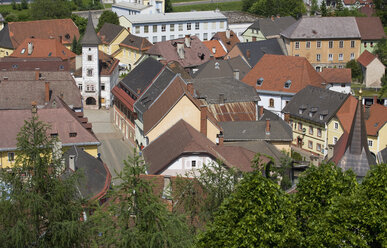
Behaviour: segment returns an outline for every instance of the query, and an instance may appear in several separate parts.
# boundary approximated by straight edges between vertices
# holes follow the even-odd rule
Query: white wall
[[[268,110],[271,111],[279,116],[283,119],[284,117],[282,113],[281,114],[282,109],[286,106],[286,102],[291,100],[292,96],[284,95],[275,95],[265,94],[261,92],[258,92],[259,95],[261,100],[258,103],[259,106],[262,106]],[[274,107],[270,107],[270,100],[271,98],[274,99]]]
[[[242,34],[252,23],[239,23],[237,24],[229,24],[229,29],[233,31],[238,37],[240,41],[241,42],[245,42],[243,37]]]
[[[329,89],[330,90],[341,93],[345,93],[346,94],[351,93],[351,84],[345,84],[345,87],[342,87],[342,84],[329,84],[332,85]]]
[[[181,156],[171,164],[170,164],[166,170],[161,173],[161,175],[175,176],[180,175],[184,175],[188,172],[192,172],[196,174],[197,176],[197,170],[203,168],[203,164],[210,165],[212,162],[217,163],[211,157],[205,154],[201,154],[199,155],[183,155]],[[192,165],[192,161],[196,161],[196,167],[194,168],[190,165]]]

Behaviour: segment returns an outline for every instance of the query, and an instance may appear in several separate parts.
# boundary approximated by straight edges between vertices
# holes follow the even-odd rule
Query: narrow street
[[[134,146],[123,140],[123,136],[113,125],[111,121],[111,110],[104,110],[84,110],[85,117],[88,117],[88,121],[92,123],[93,130],[97,137],[100,141],[101,145],[98,149],[98,151],[101,155],[101,159],[106,163],[112,175],[114,185],[120,182],[114,178],[122,169],[124,164],[123,161],[126,160],[128,156],[132,154]]]

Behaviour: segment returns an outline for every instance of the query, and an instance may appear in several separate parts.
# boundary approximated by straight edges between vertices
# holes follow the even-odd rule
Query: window
[[[308,147],[309,149],[313,149],[313,142],[312,141],[308,141]]]
[[[153,31],[155,34],[158,30],[157,29],[157,25],[153,25]]]
[[[149,33],[149,27],[150,26],[146,25],[144,27],[144,33]]]
[[[161,37],[162,41],[166,41],[166,36],[164,35]]]
[[[306,48],[309,49],[310,47],[310,41],[307,41],[306,44]]]
[[[257,80],[257,86],[261,86],[263,82],[264,79],[262,77],[258,79]]]
[[[192,168],[196,168],[196,160],[192,160],[191,162],[191,166]]]
[[[364,42],[364,47],[367,47],[367,42]]]
[[[299,42],[295,42],[295,49],[299,49]]]
[[[338,139],[337,137],[333,137],[333,144],[335,145],[337,143]]]
[[[321,151],[321,144],[316,144],[316,149],[317,151]]]
[[[371,147],[373,146],[373,141],[372,140],[368,140],[368,146]]]
[[[77,133],[75,132],[71,132],[70,134],[69,132],[69,137],[76,137],[77,135]]]
[[[199,30],[200,26],[200,24],[201,23],[197,22],[195,24],[195,30]]]
[[[291,84],[291,80],[287,80],[284,85],[284,88],[290,88]]]
[[[344,41],[340,40],[342,41],[339,41],[339,48],[343,48],[344,46]]]
[[[333,48],[333,41],[329,41],[329,48]]]
[[[166,25],[164,24],[162,24],[161,29],[162,32],[165,32],[166,30]]]
[[[170,35],[170,40],[176,39],[175,38],[175,36],[174,35]]]
[[[341,69],[343,68],[343,65],[339,65],[338,68]]]
[[[334,122],[334,129],[338,129],[339,125],[338,122]]]
[[[303,127],[302,129],[302,123],[299,122],[298,125],[298,130],[301,131],[302,131]]]
[[[92,61],[92,55],[88,55],[88,61]]]
[[[328,61],[332,61],[333,59],[333,54],[328,54]]]
[[[208,40],[208,33],[204,33],[203,36],[203,40],[205,40],[203,41]]]
[[[170,31],[175,31],[175,25],[174,24],[170,24]]]
[[[212,29],[216,29],[216,22],[213,22],[212,25]]]
[[[321,67],[319,66],[317,66],[316,69],[317,72],[320,72],[321,71]]]
[[[350,54],[350,58],[352,61],[355,57],[355,54],[353,53]]]
[[[316,46],[317,48],[321,48],[321,41],[317,41]]]
[[[152,42],[155,43],[157,42],[157,36],[153,36]]]
[[[324,118],[324,116],[322,115],[320,115],[320,120],[323,120]]]
[[[370,42],[370,47],[373,47],[373,42]]]
[[[309,129],[309,134],[312,135],[313,135],[314,132],[313,127],[310,126]]]
[[[224,22],[220,22],[220,29],[223,29],[224,27]]]
[[[355,46],[355,41],[353,39],[351,42],[351,48],[354,48]]]
[[[183,24],[179,24],[179,28],[178,26],[179,31],[183,31]]]
[[[24,47],[21,51],[21,54],[24,54],[26,50]]]
[[[10,162],[15,160],[15,156],[14,158],[15,154],[14,152],[8,152],[8,161],[10,161]]]
[[[87,76],[92,77],[93,75],[93,69],[87,69]]]
[[[60,70],[64,70],[64,66],[62,65],[60,65],[59,68]]]
[[[191,23],[187,23],[187,30],[191,30]]]
[[[343,59],[343,54],[339,54],[338,59],[340,61],[344,60]]]
[[[319,127],[317,130],[317,136],[320,137],[322,136],[322,131]]]
[[[105,84],[103,83],[101,83],[101,91],[104,91],[105,89]]]
[[[136,26],[135,29],[135,33],[138,34],[140,33],[140,26]]]
[[[296,57],[299,57],[299,54],[295,54]]]
[[[269,107],[274,107],[274,99],[272,98],[270,98],[269,103]]]
[[[319,54],[316,55],[316,60],[319,61],[321,60],[321,55]]]
[[[79,83],[78,87],[81,92],[83,88],[81,83],[80,85]]]

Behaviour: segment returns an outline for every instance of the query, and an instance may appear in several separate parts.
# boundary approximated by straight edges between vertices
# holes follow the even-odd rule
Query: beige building
[[[360,64],[362,68],[363,76],[363,85],[364,83],[367,88],[381,88],[382,86],[381,78],[384,76],[386,67],[383,64],[375,55],[365,50],[357,60]]]

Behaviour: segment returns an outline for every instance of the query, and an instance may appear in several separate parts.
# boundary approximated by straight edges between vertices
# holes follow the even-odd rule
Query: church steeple
[[[95,31],[94,26],[92,20],[91,12],[89,11],[87,27],[86,28],[85,33],[81,41],[81,44],[84,46],[97,46],[102,43],[101,42]]]

